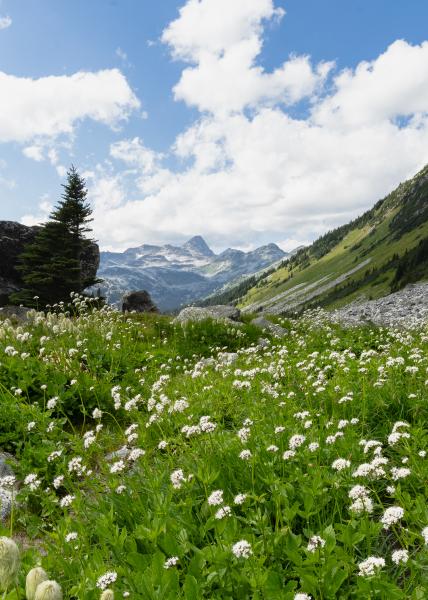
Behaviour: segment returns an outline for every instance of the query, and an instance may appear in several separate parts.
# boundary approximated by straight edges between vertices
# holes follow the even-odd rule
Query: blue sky
[[[94,210],[94,232],[103,247],[117,249],[140,243],[181,242],[192,235],[201,234],[218,250],[230,245],[245,248],[274,240],[286,248],[313,239],[324,231],[355,216],[428,161],[428,48],[424,43],[427,37],[428,5],[425,1],[344,0],[235,0],[233,11],[225,0],[143,2],[136,0],[58,2],[54,0],[1,0],[0,9],[0,123],[0,218],[35,223],[44,219],[59,196],[66,168],[73,162],[86,177]]]

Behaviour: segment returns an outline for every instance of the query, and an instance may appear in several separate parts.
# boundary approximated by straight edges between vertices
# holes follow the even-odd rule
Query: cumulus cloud
[[[14,141],[23,143],[28,142],[39,136],[55,137],[61,134],[71,134],[76,123],[86,118],[112,126],[127,118],[132,110],[138,108],[140,104],[121,72],[116,69],[98,71],[97,73],[81,72],[68,76],[51,76],[35,79],[13,76],[0,71],[0,142]]]
[[[34,215],[35,214],[30,214],[24,215],[21,219],[21,223],[28,226],[32,226],[39,225],[47,220],[54,207],[46,194],[41,199],[38,206],[38,213]]]
[[[335,92],[314,108],[313,117],[316,123],[333,128],[349,128],[372,127],[381,121],[394,120],[400,117],[413,117],[415,124],[421,117],[426,118],[428,110],[428,41],[414,46],[403,40],[398,40],[389,46],[385,52],[371,62],[361,62],[354,71],[347,69],[340,73],[334,80]]]
[[[412,175],[428,161],[428,95],[424,95],[428,80],[428,70],[420,67],[428,64],[427,45],[414,46],[398,41],[371,63],[362,63],[353,70],[337,73],[331,83],[331,93],[313,99],[311,115],[304,119],[292,118],[282,106],[260,106],[250,115],[243,112],[206,115],[177,137],[171,152],[186,164],[179,173],[162,169],[161,185],[150,190],[150,182],[159,178],[160,165],[145,176],[146,196],[123,202],[113,209],[114,237],[110,227],[101,227],[98,236],[108,244],[120,247],[155,239],[171,240],[201,232],[214,243],[227,245],[237,239],[249,243],[256,239],[266,239],[266,235],[281,242],[282,247],[288,249],[314,238],[332,227],[355,217],[403,180]],[[407,65],[414,77],[406,77],[406,94],[394,96]],[[127,141],[125,147],[135,154],[135,164],[141,151],[138,143],[132,149]],[[367,103],[363,91],[366,85],[368,97],[373,94],[372,101]],[[403,124],[397,117],[403,114],[411,118]],[[409,109],[405,95],[415,98]],[[383,89],[383,104],[377,97]]]
[[[38,162],[45,160],[44,150],[43,146],[34,144],[26,147],[25,146],[22,152],[27,158],[29,158]]]
[[[153,172],[157,164],[162,158],[162,154],[156,152],[145,146],[141,139],[135,136],[135,138],[123,140],[115,143],[110,146],[110,157],[123,161],[130,166],[137,167],[145,174]]]
[[[178,18],[165,29],[161,40],[170,48],[173,58],[186,62],[175,89],[175,98],[200,109],[199,118],[178,136],[167,153],[161,154],[150,148],[138,137],[122,140],[111,145],[109,161],[95,170],[90,181],[90,195],[94,204],[94,231],[102,246],[117,250],[143,243],[180,242],[195,234],[202,234],[215,247],[231,246],[238,240],[242,247],[277,240],[283,248],[289,250],[356,216],[428,162],[428,41],[418,46],[398,40],[370,62],[362,62],[354,68],[337,72],[330,63],[313,64],[308,56],[290,56],[276,69],[268,73],[257,62],[262,47],[264,26],[270,21],[279,21],[284,14],[269,0],[188,0],[180,11]],[[289,106],[305,101],[305,111],[290,111]],[[122,162],[127,169],[116,168]]]
[[[11,16],[0,16],[0,30],[6,29],[12,25],[12,19],[9,17]]]
[[[272,0],[236,0],[232,3],[227,0],[190,0],[180,11],[180,16],[167,27],[162,36],[162,41],[170,46],[173,56],[193,65],[184,70],[180,79],[174,88],[175,98],[197,107],[201,111],[216,113],[239,111],[248,106],[253,107],[263,102],[269,104],[279,102],[289,106],[310,95],[321,86],[333,65],[329,63],[322,63],[314,68],[307,56],[291,57],[270,74],[255,63],[262,49],[262,21],[282,18],[284,11],[274,7]]]

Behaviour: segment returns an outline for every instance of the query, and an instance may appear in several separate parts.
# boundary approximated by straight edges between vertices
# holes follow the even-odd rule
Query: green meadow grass
[[[247,323],[240,327],[207,321],[182,328],[166,317],[123,315],[109,310],[93,311],[76,297],[74,315],[35,313],[27,325],[13,325],[6,321],[0,325],[0,446],[16,457],[14,467],[20,486],[14,495],[13,512],[3,524],[2,534],[16,539],[21,549],[22,563],[16,589],[5,592],[8,599],[24,598],[25,574],[38,563],[62,586],[65,599],[99,599],[104,587],[114,590],[115,598],[183,599],[423,599],[428,597],[427,419],[428,333],[368,328],[343,329],[327,322],[320,311],[295,321],[282,321],[289,333],[282,341],[271,338],[263,348],[257,345],[260,331]]]

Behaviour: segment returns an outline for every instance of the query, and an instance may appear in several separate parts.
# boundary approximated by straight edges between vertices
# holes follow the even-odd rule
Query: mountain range
[[[147,290],[158,307],[163,311],[172,311],[183,305],[197,301],[217,291],[225,290],[230,285],[234,285],[246,278],[284,260],[288,255],[275,244],[269,244],[248,252],[229,248],[219,254],[214,253],[201,236],[195,236],[181,246],[167,245],[159,246],[146,244],[120,252],[101,252],[98,276],[104,281],[100,286],[101,292],[111,304],[119,304],[124,293],[134,290]]]
[[[356,300],[365,299],[377,299],[402,288],[407,284],[428,279],[428,165],[411,179],[400,184],[395,190],[379,201],[372,208],[356,219],[323,235],[311,245],[301,249],[292,256],[287,258],[268,274],[262,274],[246,285],[238,285],[228,290],[228,300],[237,303],[244,311],[277,314],[290,314],[319,306],[329,309],[337,308]],[[211,301],[215,303],[217,299],[213,297]]]

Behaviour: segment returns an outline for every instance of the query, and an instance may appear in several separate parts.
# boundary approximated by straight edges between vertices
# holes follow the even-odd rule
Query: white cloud
[[[413,46],[401,42],[390,47],[368,67],[365,62],[354,70],[338,74],[329,95],[313,99],[312,114],[305,119],[292,118],[280,106],[258,107],[251,116],[242,113],[205,115],[177,138],[172,150],[185,166],[178,174],[158,167],[145,176],[145,199],[134,190],[132,200],[126,201],[124,191],[121,203],[110,211],[110,220],[115,230],[108,225],[107,216],[97,223],[97,235],[102,242],[118,248],[151,240],[177,240],[198,233],[205,235],[211,243],[229,245],[238,239],[244,244],[266,239],[279,240],[283,248],[291,249],[356,216],[428,162],[428,95],[413,101],[411,120],[403,125],[396,118],[406,110],[406,101],[399,97],[394,108],[386,99],[402,76],[407,61],[415,76],[406,79],[409,94],[422,93],[428,83],[428,69],[413,69],[413,64],[428,66],[427,45]],[[344,90],[363,90],[366,70],[371,75],[368,90],[386,88],[383,108],[373,101],[367,105],[365,120],[357,126],[344,117],[336,121],[330,119],[330,110],[350,116],[364,100],[364,94],[345,94]],[[381,67],[386,61],[389,66],[389,80]],[[375,111],[376,120],[370,114],[371,108]],[[120,182],[126,190],[126,178]],[[383,84],[379,88],[377,76]]]
[[[44,150],[43,146],[39,145],[32,145],[24,148],[22,152],[26,157],[36,161],[39,162],[45,160],[44,151]]]
[[[116,69],[95,72],[80,72],[70,76],[50,76],[37,79],[18,77],[0,72],[0,142],[16,141],[24,143],[32,140],[39,135],[53,138],[61,134],[71,134],[76,124],[83,119],[88,118],[112,126],[127,118],[132,110],[138,108],[140,104],[121,72]]]
[[[48,138],[47,139],[41,140],[33,145],[24,147],[22,151],[25,156],[37,162],[41,162],[47,159],[55,169],[60,177],[64,177],[66,175],[67,171],[66,167],[60,163],[58,152],[58,149],[52,145],[53,141]],[[67,147],[69,144],[62,144]]]
[[[256,63],[262,46],[264,25],[283,16],[270,0],[188,0],[175,21],[168,26],[162,37],[176,58],[188,62],[174,91],[176,98],[200,109],[201,116],[177,137],[168,154],[164,156],[146,146],[140,138],[124,139],[110,146],[110,160],[92,171],[89,190],[94,207],[94,232],[103,247],[121,249],[145,242],[157,243],[182,241],[194,234],[202,234],[215,247],[233,245],[237,239],[242,247],[278,240],[283,248],[289,250],[356,216],[428,162],[428,41],[418,46],[398,40],[370,63],[364,62],[354,68],[334,73],[330,63],[311,64],[309,57],[295,56],[287,59],[278,69],[268,72]],[[311,112],[300,117],[291,116],[287,106],[306,99]],[[126,169],[115,171],[116,165],[111,159],[126,164]]]
[[[193,64],[184,70],[174,90],[175,98],[197,107],[201,111],[224,113],[243,110],[247,106],[253,107],[262,103],[270,104],[278,102],[289,105],[311,95],[321,86],[332,67],[331,63],[322,63],[314,69],[308,57],[291,57],[270,74],[255,63],[262,49],[262,21],[282,18],[285,12],[274,7],[272,0],[235,0],[231,2],[227,0],[189,0],[181,10],[179,18],[171,23],[162,35],[162,41],[170,46],[173,56]]]
[[[157,153],[146,147],[142,141],[137,137],[131,139],[123,140],[115,143],[110,146],[110,157],[120,160],[131,166],[139,167],[144,174],[153,172],[159,160],[162,160],[162,154]]]
[[[35,216],[31,214],[25,215],[21,218],[21,223],[25,225],[30,226],[38,225],[46,221],[53,209],[53,205],[50,201],[47,195],[46,195],[41,198],[38,207],[38,212]]]
[[[414,46],[402,40],[398,40],[389,46],[386,51],[373,61],[360,63],[354,71],[349,69],[342,72],[335,78],[335,92],[323,102],[316,106],[313,112],[314,121],[321,125],[327,125],[332,128],[349,128],[372,127],[382,121],[403,117],[426,116],[428,112],[428,41]]]
[[[291,252],[301,246],[305,246],[310,245],[311,241],[310,240],[306,240],[289,238],[289,239],[284,240],[280,240],[276,242],[279,247],[286,252]]]
[[[170,46],[175,58],[197,63],[207,52],[218,56],[235,44],[258,36],[261,32],[263,19],[280,18],[285,12],[281,9],[275,9],[272,0],[235,0],[231,2],[227,0],[188,0],[179,12],[179,18],[172,22],[165,30],[162,35],[162,41]]]
[[[0,30],[6,29],[12,25],[12,19],[8,16],[0,16]]]
[[[114,53],[123,61],[126,62],[128,58],[128,57],[125,51],[123,51],[119,46]]]

